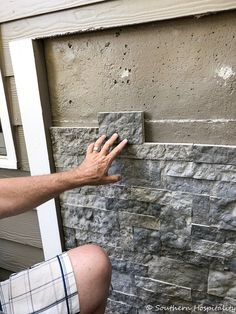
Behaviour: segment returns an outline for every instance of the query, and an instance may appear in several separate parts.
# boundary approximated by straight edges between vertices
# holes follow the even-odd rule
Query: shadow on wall
[[[65,243],[67,249],[89,242],[97,243],[106,249],[111,259],[113,267],[112,285],[113,289],[108,302],[107,313],[156,313],[158,308],[160,313],[203,313],[208,305],[210,313],[224,313],[223,308],[236,306],[236,214],[236,147],[205,145],[145,143],[143,117],[143,112],[120,112],[118,113],[100,113],[98,117],[100,128],[52,127],[51,132],[55,163],[58,171],[75,166],[83,159],[87,144],[95,140],[100,133],[110,134],[117,131],[121,139],[128,138],[129,144],[112,166],[111,173],[122,173],[122,181],[117,184],[97,187],[85,187],[64,193],[61,197],[61,210],[65,235]],[[172,306],[172,310],[164,309],[160,307]]]

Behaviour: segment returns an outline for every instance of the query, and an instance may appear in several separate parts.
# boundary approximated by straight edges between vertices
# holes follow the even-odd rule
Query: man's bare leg
[[[75,276],[79,296],[80,306],[80,314],[104,314],[111,280],[111,266],[110,261],[106,253],[103,249],[96,245],[88,244],[89,245],[84,245],[68,251],[68,255],[71,261]]]

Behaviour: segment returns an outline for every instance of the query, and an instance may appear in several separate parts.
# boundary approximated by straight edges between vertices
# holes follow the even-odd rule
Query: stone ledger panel
[[[113,113],[105,112],[101,112],[98,114],[99,132],[100,135],[105,134],[109,137],[114,133],[119,133],[119,140],[127,139],[130,144],[140,144],[144,143],[145,139],[144,134],[144,115],[142,111],[138,112],[126,111],[128,112],[111,112]]]
[[[176,310],[162,309],[159,313],[205,313],[208,306],[208,313],[230,313],[227,308],[236,306],[236,151],[236,147],[182,144],[143,143],[142,118],[138,119],[144,113],[132,112],[132,120],[129,112],[119,113],[102,113],[99,118],[100,128],[55,127],[51,129],[52,142],[56,167],[59,172],[78,165],[84,157],[87,144],[94,141],[101,133],[118,132],[121,138],[130,136],[135,140],[132,145],[128,145],[119,157],[112,164],[111,173],[122,173],[122,180],[117,184],[95,187],[89,186],[76,189],[62,194],[60,198],[66,249],[90,242],[97,243],[107,250],[113,266],[112,286],[113,290],[110,296],[106,313],[157,313],[157,307],[175,306]],[[177,310],[180,305],[183,310]]]

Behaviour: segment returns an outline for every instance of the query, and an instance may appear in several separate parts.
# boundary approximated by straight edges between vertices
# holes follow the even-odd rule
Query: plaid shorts
[[[21,272],[11,275],[9,279],[0,283],[0,313],[9,314],[28,314],[32,313],[57,314],[71,314],[80,313],[79,306],[79,301],[77,288],[73,271],[69,257],[66,252],[45,262],[41,263]]]

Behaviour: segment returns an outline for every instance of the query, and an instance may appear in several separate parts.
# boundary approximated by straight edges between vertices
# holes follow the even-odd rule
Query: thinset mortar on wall
[[[176,311],[159,311],[159,313],[204,313],[199,306],[208,306],[213,309],[207,313],[230,313],[225,310],[219,311],[214,306],[236,306],[236,147],[228,146],[147,143],[143,142],[143,115],[139,112],[100,114],[100,132],[108,132],[112,122],[112,130],[118,131],[121,139],[129,136],[124,124],[130,113],[137,122],[131,129],[133,138],[137,144],[131,144],[126,147],[119,158],[113,162],[111,173],[122,173],[122,180],[116,184],[95,187],[89,186],[75,189],[61,195],[61,210],[65,235],[65,244],[67,249],[89,242],[97,243],[107,250],[113,266],[112,286],[113,290],[108,302],[107,313],[157,313],[156,306],[185,306],[186,310]],[[83,159],[88,144],[96,140],[99,135],[99,128],[53,127],[51,131],[55,163],[58,171],[77,166]]]

